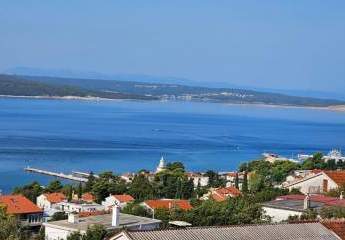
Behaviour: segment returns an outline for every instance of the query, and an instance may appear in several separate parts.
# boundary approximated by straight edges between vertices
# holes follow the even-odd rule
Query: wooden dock
[[[23,169],[26,170],[24,171],[31,172],[46,175],[55,177],[63,179],[65,179],[73,181],[82,182],[86,183],[88,180],[88,178],[86,177],[76,176],[72,174],[57,173],[57,172],[48,171],[40,169],[28,167],[27,167]]]

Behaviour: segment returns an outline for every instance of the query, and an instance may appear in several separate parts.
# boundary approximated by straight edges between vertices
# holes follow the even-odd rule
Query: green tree
[[[119,176],[115,175],[111,172],[105,172],[101,174],[100,173],[99,178],[95,179],[94,183],[92,187],[92,192],[95,196],[96,197],[96,201],[99,203],[104,199],[110,195],[108,194],[123,194],[126,190],[127,192],[127,186],[124,180],[122,180]]]
[[[66,213],[62,212],[57,212],[53,214],[51,220],[49,221],[55,221],[64,220],[68,218],[68,215]]]
[[[72,201],[73,197],[73,189],[72,185],[69,185],[68,188],[68,192],[67,196],[69,197],[67,197],[69,202]]]
[[[166,169],[170,171],[180,171],[184,172],[185,171],[185,167],[184,167],[183,163],[179,162],[171,162],[173,163],[169,163],[166,165]]]
[[[321,218],[325,219],[338,218],[344,218],[345,216],[345,207],[335,206],[330,206],[328,207],[324,207],[320,210],[320,214]]]
[[[89,227],[84,235],[83,235],[79,232],[74,232],[70,234],[67,238],[67,240],[104,240],[104,237],[105,239],[107,233],[105,229],[102,225],[94,225],[90,227]]]
[[[57,192],[61,191],[63,188],[63,186],[59,180],[55,180],[55,181],[50,182],[47,187],[46,186],[45,192],[51,192],[49,193]]]
[[[88,175],[88,180],[85,184],[84,188],[84,192],[91,192],[95,181],[96,179],[93,173],[94,172],[90,172],[89,177]]]
[[[83,191],[82,184],[83,183],[79,182],[78,189],[78,199],[81,199],[82,197]]]
[[[307,211],[303,213],[300,217],[300,220],[316,220],[317,218],[317,212],[313,209],[308,209]]]
[[[243,193],[247,193],[248,191],[248,180],[247,173],[245,170],[243,178],[242,189],[241,189]]]
[[[137,200],[139,201],[143,201],[154,197],[154,192],[153,188],[151,184],[145,175],[141,174],[137,174],[133,179],[131,184],[129,186],[128,193],[132,196]]]
[[[4,207],[0,207],[0,239],[3,240],[23,240],[25,239],[23,235],[22,230],[19,225],[15,217],[6,214],[6,210]]]
[[[72,232],[67,238],[67,240],[82,240],[82,234],[81,236],[80,232]]]
[[[208,170],[205,174],[205,176],[207,176],[209,178],[208,185],[210,187],[218,188],[219,187],[225,186],[225,179],[222,179],[217,172],[216,172],[212,170]]]
[[[103,240],[105,237],[107,232],[106,231],[103,225],[93,225],[87,229],[86,233],[83,237],[82,240]]]
[[[21,194],[33,202],[36,203],[36,201],[37,197],[43,193],[43,189],[39,183],[37,182],[33,182],[33,183],[26,185],[25,185],[22,187],[17,187],[14,189],[13,194]]]
[[[235,181],[235,188],[239,189],[239,177],[238,172],[236,172]]]
[[[150,217],[153,215],[147,211],[144,207],[137,203],[133,203],[135,202],[131,203],[128,203],[122,210],[123,213],[125,213],[133,215],[146,217]]]

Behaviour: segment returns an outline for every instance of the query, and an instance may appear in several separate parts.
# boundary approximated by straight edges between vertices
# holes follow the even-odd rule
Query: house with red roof
[[[47,210],[55,208],[56,204],[64,201],[67,199],[65,195],[64,194],[59,192],[54,192],[56,193],[45,193],[38,196],[36,200],[38,207],[40,207],[42,209]]]
[[[297,189],[301,192],[305,194],[309,193],[314,194],[324,193],[329,191],[333,189],[336,189],[344,184],[345,184],[345,170],[327,171],[315,171],[314,169],[314,173],[301,178],[283,185],[282,187],[290,190]]]
[[[223,187],[214,189],[210,189],[208,193],[204,195],[201,199],[203,200],[212,199],[219,202],[225,201],[227,198],[232,197],[237,197],[241,195],[241,193],[238,189],[233,186],[228,186],[230,187]]]
[[[17,218],[23,226],[28,226],[32,227],[39,226],[42,224],[43,218],[43,210],[41,209],[31,201],[25,197],[21,195],[2,195],[4,196],[0,196],[0,206],[3,206],[5,209],[7,214],[13,215],[17,217]]]
[[[92,203],[94,203],[96,201],[96,197],[91,193],[89,192],[82,194],[81,200],[85,202]]]
[[[119,205],[121,208],[125,207],[128,203],[132,202],[135,200],[131,195],[125,194],[116,195],[110,194],[109,197],[106,198],[105,201],[102,201],[102,205],[105,206],[106,209],[110,209],[111,207],[115,205]]]
[[[158,199],[156,200],[148,200],[144,201],[141,205],[148,210],[153,213],[157,209],[167,209],[169,210],[174,208],[178,208],[182,210],[187,211],[192,209],[192,206],[188,200],[170,199]]]

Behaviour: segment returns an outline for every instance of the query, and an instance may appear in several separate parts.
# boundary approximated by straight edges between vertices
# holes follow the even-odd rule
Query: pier
[[[84,175],[82,176],[76,176],[73,174],[67,174],[54,172],[40,169],[28,167],[24,168],[24,171],[36,173],[44,175],[51,176],[63,179],[71,180],[72,181],[82,182],[86,183],[88,180],[87,176],[85,176],[89,174],[86,173],[76,172],[80,174],[78,175]],[[83,177],[84,176],[86,177]]]

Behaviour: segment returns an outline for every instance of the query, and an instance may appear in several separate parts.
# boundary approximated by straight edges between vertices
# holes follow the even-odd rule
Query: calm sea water
[[[293,154],[320,151],[326,152],[333,148],[345,149],[345,113],[340,113],[322,110],[229,105],[198,103],[162,102],[100,101],[102,102],[46,100],[9,99],[0,99],[0,189],[8,193],[15,186],[37,180],[44,184],[53,178],[23,172],[23,168],[28,165],[49,170],[69,172],[73,170],[98,172],[109,170],[119,173],[144,169],[154,170],[162,154],[169,161],[182,161],[189,170],[204,171],[208,169],[223,171],[235,169],[241,162],[258,158],[265,151],[271,151],[291,157]]]

